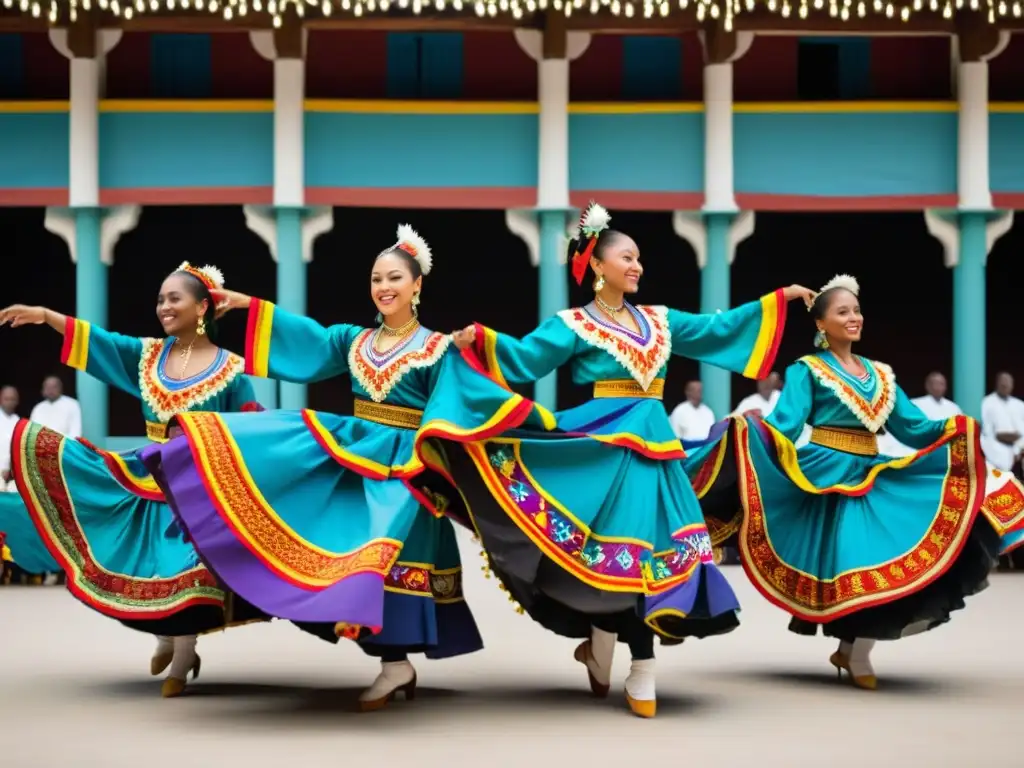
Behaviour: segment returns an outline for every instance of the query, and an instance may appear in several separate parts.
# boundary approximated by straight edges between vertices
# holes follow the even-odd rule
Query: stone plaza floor
[[[786,631],[787,617],[759,597],[738,567],[725,568],[743,603],[742,626],[730,635],[658,650],[658,718],[647,722],[630,716],[620,693],[629,658],[621,645],[610,698],[592,700],[583,668],[571,659],[575,642],[548,634],[515,612],[493,580],[484,580],[474,545],[462,540],[467,592],[487,645],[482,653],[435,663],[414,656],[421,684],[415,702],[397,701],[379,713],[359,714],[353,706],[360,690],[374,679],[378,665],[347,641],[332,647],[282,622],[238,628],[199,639],[202,675],[179,700],[161,700],[159,679],[147,676],[152,639],[90,611],[59,587],[0,587],[0,764],[5,768],[202,768],[209,766],[380,766],[408,768],[694,765],[797,768],[805,766],[1024,766],[1024,745],[1017,741],[1024,713],[1024,574],[993,575],[991,588],[972,599],[952,623],[926,635],[877,646],[874,657],[880,690],[867,693],[839,683],[827,660],[835,645],[830,639],[798,637]]]

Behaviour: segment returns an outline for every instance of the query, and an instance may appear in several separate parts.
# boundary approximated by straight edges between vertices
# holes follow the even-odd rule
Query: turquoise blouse
[[[175,339],[138,338],[110,332],[82,320],[68,317],[61,359],[66,364],[140,399],[147,428],[147,436],[153,441],[165,441],[168,421],[177,414],[192,411],[234,412],[259,409],[251,383],[243,374],[245,365],[241,357],[220,348],[213,363],[205,370],[185,379],[174,379],[166,375],[166,364]]]

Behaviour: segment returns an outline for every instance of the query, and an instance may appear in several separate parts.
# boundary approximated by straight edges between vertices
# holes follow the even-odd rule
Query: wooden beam
[[[544,14],[544,19],[542,33],[542,59],[563,59],[567,58],[568,38],[568,30],[567,19],[564,13],[551,11]]]

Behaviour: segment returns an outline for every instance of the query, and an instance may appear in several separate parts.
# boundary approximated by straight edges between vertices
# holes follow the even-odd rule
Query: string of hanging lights
[[[269,15],[275,28],[281,26],[285,17],[293,13],[300,18],[328,18],[342,14],[358,17],[387,14],[396,10],[406,14],[465,14],[471,10],[480,18],[509,17],[520,19],[538,12],[557,12],[569,17],[581,14],[634,18],[669,17],[676,14],[693,14],[698,22],[719,21],[728,32],[732,30],[735,20],[746,13],[766,12],[788,19],[801,20],[825,16],[841,22],[879,17],[907,22],[916,16],[929,15],[950,19],[959,11],[983,12],[989,23],[1024,17],[1024,0],[1,0],[3,8],[40,18],[45,16],[51,24],[74,23],[82,13],[101,12],[126,21],[144,14],[207,13],[229,20],[255,15]]]

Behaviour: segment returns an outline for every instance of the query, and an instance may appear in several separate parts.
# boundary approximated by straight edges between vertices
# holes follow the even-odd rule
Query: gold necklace
[[[411,329],[419,325],[418,317],[414,316],[408,321],[397,328],[392,328],[382,321],[382,323],[379,329],[380,334],[388,336],[403,336]]]
[[[595,294],[595,301],[599,307],[601,309],[613,317],[625,308],[625,301],[617,307],[613,307],[606,302],[597,294]]]
[[[415,317],[398,328],[392,328],[382,323],[374,336],[372,346],[377,353],[383,354],[392,350],[400,345],[417,331],[419,327],[418,318]],[[381,349],[379,343],[382,336],[392,337],[397,337],[396,341],[386,350]]]
[[[186,348],[179,352],[179,356],[182,361],[178,379],[185,380],[185,374],[187,370],[195,340],[194,337]]]

